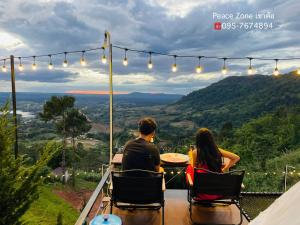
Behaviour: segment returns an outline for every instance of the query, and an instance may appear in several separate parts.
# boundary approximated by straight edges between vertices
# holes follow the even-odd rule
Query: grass
[[[63,215],[63,224],[66,225],[75,224],[79,214],[72,206],[52,192],[54,185],[45,185],[40,187],[39,194],[40,192],[39,199],[32,203],[32,204],[28,211],[23,215],[22,220],[28,225],[55,225],[57,221],[57,215],[61,212]]]

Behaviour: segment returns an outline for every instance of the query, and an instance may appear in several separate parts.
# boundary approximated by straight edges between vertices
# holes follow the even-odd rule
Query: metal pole
[[[110,90],[110,158],[109,163],[111,166],[112,161],[113,147],[113,86],[112,69],[112,45],[109,37],[109,62],[109,70]]]
[[[287,165],[285,166],[285,170],[284,185],[284,192],[286,192],[287,186],[287,180],[288,168],[296,169],[295,168],[295,167]]]
[[[284,192],[286,192],[287,180],[287,175],[288,167],[286,164],[285,168],[285,172],[284,183]]]
[[[109,105],[110,123],[110,142],[109,149],[110,153],[109,160],[109,165],[111,165],[112,161],[113,140],[113,86],[112,67],[112,46],[111,42],[110,33],[107,31],[105,31],[105,38],[103,46],[103,48],[105,48],[109,47]]]
[[[18,135],[17,124],[16,101],[16,96],[15,79],[14,62],[14,56],[12,55],[10,56],[11,72],[11,78],[12,90],[12,94],[13,112],[13,117],[15,128],[15,139],[14,148],[15,160],[18,156]]]

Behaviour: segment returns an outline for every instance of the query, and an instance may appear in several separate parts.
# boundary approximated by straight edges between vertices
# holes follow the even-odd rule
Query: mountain
[[[191,93],[183,97],[177,102],[168,107],[168,111],[177,112],[177,120],[190,120],[194,122],[196,126],[205,126],[213,128],[219,128],[226,122],[230,122],[235,126],[239,126],[243,123],[251,119],[273,111],[280,106],[291,106],[300,104],[300,76],[293,73],[285,74],[277,77],[273,76],[256,75],[252,76],[234,76],[226,78],[205,88]]]
[[[114,95],[114,103],[118,104],[119,103],[129,103],[137,105],[137,106],[152,105],[170,104],[175,102],[179,100],[183,95],[172,94],[156,93],[158,94],[148,93],[144,93],[134,92],[127,94],[118,94]],[[55,93],[47,93],[25,92],[17,92],[16,96],[17,102],[28,102],[43,103],[48,100],[54,95],[58,96],[69,95],[76,97],[76,104],[81,105],[103,103],[108,103],[109,99],[109,95],[98,95],[88,94],[84,95],[80,94]],[[0,104],[4,104],[5,101],[10,98],[11,94],[6,92],[0,92]]]

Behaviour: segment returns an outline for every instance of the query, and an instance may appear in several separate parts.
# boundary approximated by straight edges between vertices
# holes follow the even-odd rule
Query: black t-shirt
[[[139,169],[146,170],[155,171],[155,166],[158,166],[160,163],[160,157],[159,152],[157,148],[154,144],[148,142],[141,138],[139,138],[128,142],[127,143],[124,148],[124,152],[122,162],[122,170]]]

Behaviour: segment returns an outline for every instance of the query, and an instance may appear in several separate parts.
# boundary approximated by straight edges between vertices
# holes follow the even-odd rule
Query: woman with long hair
[[[218,147],[210,130],[206,128],[200,128],[196,134],[196,149],[192,150],[190,154],[191,159],[190,164],[187,168],[186,173],[190,175],[193,181],[194,179],[194,168],[202,168],[211,171],[220,173],[228,171],[230,167],[231,167],[235,164],[240,160],[239,156],[231,152],[222,149]],[[210,195],[203,195],[198,197],[202,200],[210,200],[218,198],[220,196]],[[198,170],[195,172],[203,173],[207,172],[204,170]]]

